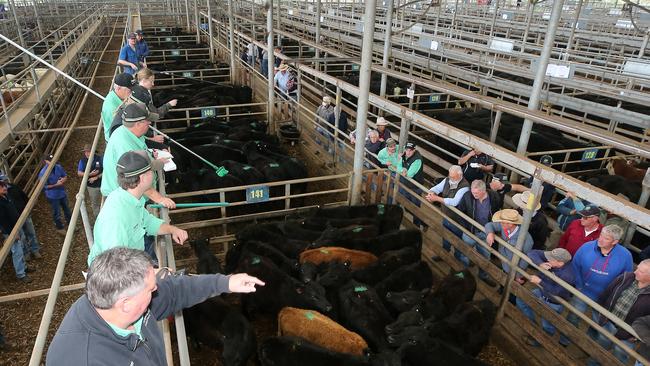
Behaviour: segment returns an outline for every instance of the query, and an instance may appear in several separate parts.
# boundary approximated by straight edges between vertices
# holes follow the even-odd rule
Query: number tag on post
[[[166,32],[167,30],[167,28],[163,28],[165,27],[161,28],[160,29],[161,32]]]
[[[359,65],[355,64],[352,65],[352,70],[355,71],[359,70]]]
[[[194,73],[192,72],[183,72],[182,75],[184,77],[188,77],[190,78],[194,76]]]
[[[205,108],[201,109],[201,117],[204,118],[208,117],[212,117],[216,116],[216,108]]]
[[[166,37],[165,40],[167,42],[171,42],[172,40],[172,38],[170,37]]]
[[[407,91],[407,96],[409,99],[413,99],[414,98],[415,90],[412,88],[408,88]]]
[[[180,50],[171,50],[171,55],[174,56],[179,56],[180,54]]]
[[[434,95],[431,95],[430,98],[430,102],[439,102],[440,98],[440,95],[436,95],[438,94]]]
[[[584,151],[582,157],[581,161],[590,161],[596,159],[598,151],[599,150],[595,148],[593,149],[589,149]]]
[[[269,186],[256,186],[254,187],[250,187],[246,189],[246,202],[251,203],[264,202],[269,200]]]

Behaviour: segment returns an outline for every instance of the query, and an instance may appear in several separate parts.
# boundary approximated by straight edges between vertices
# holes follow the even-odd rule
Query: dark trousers
[[[146,235],[145,234],[144,239],[145,252],[150,255],[150,256],[155,263],[158,263],[158,261],[155,249],[155,236]]]
[[[462,236],[463,232],[449,221],[447,219],[443,219],[442,223],[444,227],[450,231],[456,236],[462,240]],[[449,252],[451,249],[451,243],[443,238],[443,244],[442,242],[443,249],[444,249]]]

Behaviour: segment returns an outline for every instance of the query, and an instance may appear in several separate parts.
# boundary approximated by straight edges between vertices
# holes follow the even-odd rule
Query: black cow
[[[430,292],[429,288],[421,290],[409,290],[398,292],[387,292],[385,298],[388,307],[398,313],[402,313],[410,310],[414,307],[420,305],[426,298]]]
[[[385,301],[386,293],[390,291],[397,292],[408,290],[422,290],[431,288],[433,284],[433,274],[428,264],[423,261],[401,267],[394,272],[388,277],[376,284],[375,288],[381,299]]]
[[[367,284],[374,285],[378,282],[387,277],[399,267],[421,260],[421,252],[415,248],[410,246],[395,250],[387,251],[383,253],[378,257],[378,261],[362,269],[357,270],[353,273],[353,277],[359,281]]]
[[[279,250],[271,245],[258,241],[247,241],[244,246],[245,250],[255,254],[264,256],[271,260],[279,268],[288,274],[297,274],[299,270],[299,263],[297,260],[288,258]]]
[[[396,321],[386,326],[385,330],[388,335],[401,333],[406,327],[423,325],[425,320],[420,307],[416,305],[411,310],[401,313],[398,317]]]
[[[220,263],[214,254],[208,249],[209,240],[207,237],[206,239],[196,240],[191,241],[190,243],[198,259],[197,268],[197,272],[201,274],[205,274],[224,273],[223,269]]]
[[[380,204],[376,205],[365,205],[351,206],[331,207],[325,208],[321,207],[314,209],[310,216],[316,218],[339,219],[348,219],[365,217],[370,218],[376,218],[380,220],[379,226],[382,233],[387,233],[399,229],[402,221],[403,213],[403,208],[398,205],[389,205]]]
[[[372,238],[367,238],[352,240],[342,240],[336,244],[338,246],[358,250],[367,251],[377,256],[381,256],[385,251],[396,250],[406,247],[412,247],[416,249],[416,251],[421,252],[422,240],[422,236],[420,231],[416,229],[410,229],[408,230],[403,230],[395,231]],[[310,244],[310,248],[318,248],[322,245]]]
[[[444,278],[431,294],[426,297],[423,303],[423,310],[425,317],[430,318],[440,319],[452,313],[462,304],[472,300],[476,291],[476,282],[475,278],[469,270],[466,269],[460,272],[452,272]]]
[[[373,238],[379,236],[379,228],[375,225],[354,225],[341,228],[329,227],[313,242],[313,245],[318,247],[327,246],[339,246],[339,243],[344,242],[350,243],[356,240]]]

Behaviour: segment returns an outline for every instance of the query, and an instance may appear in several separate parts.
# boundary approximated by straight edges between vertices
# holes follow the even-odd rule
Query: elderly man
[[[375,130],[371,130],[367,133],[369,137],[365,144],[365,148],[367,152],[367,158],[374,164],[378,166],[381,164],[376,157],[381,150],[385,147],[385,143],[379,140],[379,133]],[[367,165],[366,164],[367,168],[371,168],[371,165]]]
[[[50,172],[49,176],[45,178],[46,182],[44,189],[45,195],[52,208],[53,219],[58,233],[62,235],[66,234],[63,223],[60,216],[62,209],[67,223],[69,224],[71,219],[71,212],[68,203],[68,199],[64,187],[67,180],[67,174],[61,165],[57,163]],[[54,156],[50,154],[46,154],[43,159],[45,164],[38,174],[38,178],[41,179],[44,175]]]
[[[388,123],[384,117],[379,117],[376,122],[376,130],[379,137],[379,141],[384,142],[391,138],[391,134],[388,128],[387,129]],[[356,143],[356,130],[352,130],[349,135],[351,143],[354,144]],[[368,139],[369,135],[367,135],[366,140]]]
[[[480,180],[474,180],[471,184],[470,191],[465,193],[456,208],[478,223],[482,227],[480,229],[465,220],[459,221],[463,226],[479,238],[485,241],[486,235],[482,229],[491,220],[492,216],[502,208],[502,202],[498,193],[492,190],[488,190],[484,181]],[[491,255],[489,250],[480,244],[467,234],[462,233],[462,240],[471,247],[475,248],[477,252],[489,260]],[[492,287],[496,286],[496,282],[483,270],[479,268],[478,277],[487,284]],[[469,259],[459,251],[455,251],[454,256],[466,266],[469,266]]]
[[[471,182],[477,179],[481,180],[484,179],[485,173],[492,173],[494,166],[494,161],[486,154],[475,148],[470,150],[465,150],[458,160],[458,165],[462,166],[464,178],[469,182]]]
[[[322,100],[322,104],[317,108],[316,113],[317,116],[315,121],[317,125],[325,125],[329,121],[331,116],[335,113],[334,107],[332,104],[332,98],[328,96],[324,96]]]
[[[101,178],[103,174],[103,166],[102,161],[103,159],[101,155],[95,154],[92,161],[89,162],[91,148],[91,144],[85,144],[82,150],[83,154],[83,158],[78,161],[77,174],[79,177],[83,177],[86,168],[88,164],[91,164],[90,172],[87,184],[87,188],[89,199],[93,214],[96,218],[99,213],[101,204],[101,193],[100,189],[101,185]]]
[[[583,244],[577,251],[573,259],[573,265],[576,276],[576,288],[592,300],[597,301],[601,295],[614,279],[625,272],[632,272],[633,268],[632,256],[629,250],[618,243],[623,233],[621,228],[616,225],[609,225],[602,228],[598,239]],[[574,296],[570,302],[576,310],[584,313],[588,307],[587,303]],[[571,312],[566,319],[577,327],[580,322],[579,317]],[[597,320],[595,310],[592,314],[592,319]]]
[[[123,66],[122,69],[123,73],[131,74],[135,74],[139,68],[140,61],[138,57],[138,53],[136,47],[137,37],[135,33],[130,33],[127,37],[127,42],[121,49],[119,54],[117,64]]]
[[[444,179],[430,189],[426,197],[427,201],[434,203],[436,202],[442,204],[442,212],[454,221],[460,221],[460,218],[446,207],[449,206],[456,207],[465,193],[469,191],[470,185],[463,176],[462,168],[458,165],[454,165],[449,168],[448,177]],[[442,222],[444,227],[446,228],[459,238],[462,238],[462,231],[445,218]],[[443,249],[450,252],[451,244],[443,236]],[[432,258],[437,261],[442,260],[437,255]]]
[[[104,129],[105,141],[108,141],[110,134],[110,129],[115,113],[118,108],[129,96],[131,92],[131,88],[135,85],[135,81],[132,75],[127,73],[117,74],[114,80],[113,90],[108,93],[103,103],[102,108],[101,116]]]
[[[520,229],[523,219],[521,215],[514,209],[504,209],[495,213],[492,218],[492,222],[487,223],[484,228],[486,233],[486,241],[489,245],[493,245],[496,233],[499,233],[502,239],[513,247],[515,247],[520,235],[525,235],[523,246],[520,250],[526,254],[532,249],[533,243],[533,239],[529,233],[522,233]],[[505,246],[499,243],[498,250],[503,256],[509,260],[513,258],[513,253]],[[508,273],[510,269],[509,263],[503,261],[502,268],[504,272]],[[519,261],[519,267],[525,270],[529,264],[525,261]],[[520,274],[515,277],[521,279]]]
[[[116,169],[118,160],[125,152],[135,150],[146,150],[147,147],[144,140],[144,136],[148,130],[151,122],[157,120],[157,115],[150,113],[144,104],[135,103],[129,105],[124,109],[123,120],[123,125],[117,128],[113,133],[106,147],[103,163],[104,167],[103,178],[101,184],[101,189],[102,195],[107,196],[114,190],[118,188],[117,173]],[[144,194],[147,198],[153,201],[169,208],[174,208],[175,204],[172,200],[161,195],[152,185]],[[143,203],[145,199],[143,196]]]
[[[123,246],[147,251],[150,255],[154,253],[152,245],[147,247],[144,234],[153,235],[161,235],[170,234],[175,242],[182,244],[188,237],[187,232],[176,227],[168,224],[152,215],[146,210],[141,199],[145,192],[150,189],[152,183],[155,170],[161,167],[160,162],[156,160],[151,160],[145,150],[125,152],[119,159],[116,170],[119,187],[109,194],[94,226],[94,242],[88,257],[88,265],[90,265],[95,257],[108,249],[119,246]]]
[[[572,266],[570,262],[572,257],[566,249],[556,248],[550,251],[532,250],[528,253],[529,258],[538,266],[550,272],[570,285],[573,285],[575,281],[575,274]],[[532,294],[546,305],[559,314],[563,312],[563,305],[558,302],[557,298],[568,300],[570,296],[570,292],[551,279],[540,272],[539,276],[537,275],[531,275],[530,282],[539,287],[532,290]],[[516,300],[517,307],[534,323],[536,323],[535,314],[530,306],[518,297]],[[542,327],[545,332],[551,336],[555,334],[556,329],[553,324],[542,318]],[[540,344],[533,338],[529,336],[525,339],[527,344],[537,347]],[[563,345],[568,345],[565,337],[562,334],[559,342]]]
[[[636,319],[632,324],[632,327],[636,332],[640,340],[640,344],[637,350],[638,353],[647,360],[650,360],[650,315]],[[637,360],[634,366],[642,366],[641,361]]]
[[[161,320],[177,312],[225,292],[251,293],[255,291],[255,285],[263,286],[265,282],[243,273],[227,276],[220,274],[181,276],[175,274],[162,276],[165,272],[156,273],[147,254],[138,250],[120,247],[111,249],[98,256],[90,266],[86,283],[86,293],[73,304],[64,318],[49,347],[46,362],[48,366],[71,365],[97,365],[101,364],[122,365],[167,365],[162,332],[156,321]]]
[[[297,84],[294,76],[289,70],[289,66],[283,62],[279,67],[277,72],[274,77],[274,83],[281,91],[280,95],[284,98],[286,98],[285,95],[289,95],[291,97],[295,96],[295,91],[297,88]]]
[[[635,320],[650,315],[650,260],[641,261],[634,273],[627,272],[622,274],[615,279],[600,296],[598,303],[614,315],[628,324],[633,324]],[[635,340],[633,336],[625,330],[618,327],[608,319],[601,315],[600,318],[600,323],[603,328],[631,348],[635,348],[632,342]],[[608,349],[613,347],[612,352],[616,358],[620,360],[623,364],[627,364],[628,354],[620,347],[616,345],[602,334],[598,334],[595,339],[603,348]],[[588,360],[587,365],[598,365],[599,363],[593,360]]]
[[[136,42],[135,46],[137,54],[138,60],[142,65],[145,69],[147,67],[146,62],[146,57],[148,57],[150,51],[147,43],[144,39],[143,35],[143,31],[140,29],[135,31],[136,37]]]
[[[541,209],[541,204],[538,203],[534,210],[530,225],[528,231],[533,239],[533,249],[542,250],[546,248],[546,241],[550,234],[550,231],[548,225],[548,221],[544,213]],[[512,197],[513,202],[518,208],[518,213],[523,214],[523,210],[525,210],[533,196],[529,191],[516,194]]]
[[[599,222],[600,210],[597,206],[588,206],[579,212],[580,220],[574,221],[569,224],[566,230],[560,238],[558,245],[558,247],[567,249],[573,256],[577,252],[582,245],[590,241],[596,240],[600,235],[601,230],[604,226]]]

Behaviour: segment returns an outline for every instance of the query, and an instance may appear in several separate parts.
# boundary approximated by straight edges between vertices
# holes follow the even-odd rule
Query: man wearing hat
[[[469,150],[465,150],[458,160],[458,165],[462,166],[464,178],[469,182],[479,179],[482,180],[486,173],[492,173],[494,166],[494,161],[486,154],[475,148]]]
[[[139,64],[140,64],[136,47],[137,37],[135,33],[130,33],[127,37],[127,42],[120,51],[118,58],[118,64],[123,66],[122,69],[123,73],[134,74],[139,68]]]
[[[572,287],[575,282],[575,274],[572,266],[570,262],[572,257],[566,249],[556,248],[550,251],[532,250],[528,253],[529,258],[538,266],[548,271],[564,281]],[[563,305],[559,303],[558,298],[569,300],[571,293],[556,282],[540,272],[539,275],[531,275],[530,282],[538,286],[531,291],[533,295],[559,314],[563,313]],[[536,325],[535,314],[530,306],[523,301],[520,297],[517,297],[516,302],[517,307]],[[542,318],[542,328],[549,336],[553,336],[556,329],[552,323]],[[539,346],[538,342],[530,336],[526,336],[526,343],[532,346]],[[569,344],[568,343],[565,336],[561,334],[560,343],[565,346]]]
[[[581,219],[571,222],[558,242],[558,247],[566,249],[573,255],[574,255],[582,245],[590,241],[597,240],[603,227],[599,220],[600,214],[600,209],[594,205],[590,205],[577,212]]]
[[[156,110],[152,102],[150,92],[140,85],[134,85],[129,96],[118,108],[111,124],[109,135],[112,135],[115,130],[123,124],[124,110],[129,104],[140,103],[146,105],[153,122],[154,122],[160,119],[160,114],[155,112]],[[149,148],[156,149],[167,149],[170,147],[164,144],[164,137],[161,135],[154,135],[152,130],[148,130],[145,136],[145,143]]]
[[[123,153],[116,165],[117,182],[119,186],[109,194],[96,221],[93,233],[94,243],[89,253],[88,262],[89,267],[95,257],[108,249],[119,246],[145,250],[145,234],[152,235],[160,235],[171,234],[173,240],[182,245],[188,236],[187,232],[169,224],[151,214],[146,210],[142,198],[145,193],[151,189],[154,177],[154,171],[163,166],[160,161],[151,159],[145,150],[134,150]]]
[[[3,181],[0,181],[0,230],[2,234],[3,241],[6,240],[9,234],[14,228],[20,215],[14,203],[9,199],[8,192],[7,182]],[[14,242],[11,247],[12,260],[15,273],[18,280],[22,282],[28,283],[32,280],[26,275],[27,268],[24,256],[24,246],[22,242],[23,237],[22,230],[20,230]]]
[[[546,241],[550,234],[550,231],[548,225],[548,221],[544,213],[540,209],[542,204],[538,203],[534,209],[530,224],[528,231],[533,239],[533,249],[542,250],[546,248]],[[518,208],[518,212],[523,215],[523,211],[527,208],[529,203],[533,200],[533,196],[529,190],[525,192],[516,194],[512,198],[513,202]]]
[[[87,189],[90,203],[94,217],[95,217],[99,214],[101,203],[101,192],[100,190],[103,171],[102,156],[96,152],[91,163],[90,161],[91,167],[87,184]],[[83,156],[78,163],[77,174],[79,177],[83,177],[86,168],[89,161],[91,150],[91,144],[85,144],[82,150]]]
[[[334,108],[332,104],[332,98],[329,96],[324,96],[322,100],[322,104],[318,107],[316,113],[317,117],[315,121],[317,125],[324,125],[330,120],[330,116],[335,113]]]
[[[68,205],[67,195],[65,191],[64,186],[67,180],[67,174],[61,165],[56,163],[46,180],[44,188],[45,195],[52,208],[53,217],[57,231],[60,235],[65,235],[64,225],[60,217],[61,209],[62,209],[67,223],[69,224],[71,219],[71,212]],[[43,157],[44,166],[40,171],[38,175],[39,180],[43,177],[48,167],[53,159],[53,155],[47,154]]]
[[[525,234],[520,231],[520,226],[523,221],[522,216],[515,209],[504,209],[495,213],[492,218],[492,222],[487,223],[484,228],[486,233],[486,243],[492,246],[495,240],[495,234],[499,234],[502,239],[514,247],[516,244],[520,235],[525,235],[523,246],[521,251],[526,254],[532,249],[533,244],[533,240],[530,234],[526,232]],[[513,253],[503,245],[499,243],[498,250],[509,261],[502,262],[502,268],[507,274],[510,269],[508,262],[512,259]],[[528,264],[526,261],[519,261],[519,267],[523,269],[527,268]],[[517,275],[517,279],[522,276]]]
[[[407,142],[403,153],[401,166],[402,166],[401,174],[421,184],[425,183],[424,182],[423,169],[423,164],[421,154],[416,150],[416,146],[414,142]]]
[[[33,258],[38,259],[42,258],[40,251],[41,245],[38,239],[31,215],[29,215],[24,222],[22,229],[22,236],[21,240],[23,244],[23,250],[25,261],[29,261]],[[7,198],[15,207],[19,215],[21,216],[29,200],[29,196],[17,185],[10,182],[8,177],[4,174],[0,172],[0,183],[5,183],[7,187]]]
[[[281,63],[279,67],[277,72],[274,77],[274,81],[275,85],[279,88],[281,92],[280,96],[288,95],[293,97],[294,92],[297,88],[295,77],[290,71],[289,73],[289,66],[285,63]]]
[[[387,127],[388,123],[384,117],[379,117],[376,122],[376,130],[379,137],[379,141],[384,142],[391,138],[391,133]],[[352,144],[355,144],[356,140],[356,130],[350,131],[350,139]],[[369,136],[367,136],[366,139],[367,140]]]
[[[145,69],[147,67],[146,62],[146,57],[148,57],[150,51],[147,43],[143,37],[143,31],[140,29],[135,31],[136,37],[136,42],[135,46],[137,54],[138,60],[142,65]]]
[[[399,152],[398,153],[399,148],[396,140],[390,138],[386,141],[386,145],[378,154],[378,159],[381,164],[386,167],[392,172],[397,172],[401,173],[402,169],[401,164],[401,158]]]
[[[133,75],[126,73],[121,73],[116,76],[114,80],[113,88],[107,95],[103,103],[101,115],[104,128],[105,141],[108,141],[110,134],[110,127],[117,109],[129,96],[131,92],[131,88],[135,85]]]
[[[123,118],[123,125],[117,128],[113,133],[107,145],[103,161],[104,168],[101,186],[101,191],[103,196],[107,196],[114,190],[118,188],[118,183],[116,169],[118,159],[126,152],[134,150],[146,150],[147,147],[144,140],[144,136],[148,130],[151,122],[157,120],[157,115],[149,113],[149,112],[144,104],[135,103],[129,105],[124,109]],[[152,185],[144,194],[148,198],[154,202],[161,204],[169,208],[175,208],[175,203],[170,199],[163,196]]]

